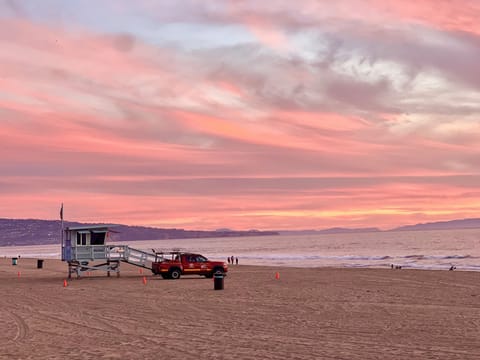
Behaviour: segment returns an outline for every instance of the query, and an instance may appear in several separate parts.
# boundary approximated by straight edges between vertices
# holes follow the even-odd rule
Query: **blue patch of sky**
[[[157,19],[136,7],[133,1],[127,8],[120,11],[107,1],[63,0],[27,0],[23,1],[11,0],[5,0],[0,6],[0,16],[25,18],[34,22],[41,22],[61,27],[67,30],[82,28],[95,33],[110,34],[130,34],[146,42],[156,46],[170,46],[179,47],[186,50],[221,47],[256,42],[255,38],[247,28],[237,24],[207,23],[193,20],[189,15],[184,18],[190,18],[190,22],[182,21],[178,13],[171,16],[163,16],[163,20]]]
[[[195,24],[176,23],[159,26],[156,31],[149,34],[150,38],[150,42],[157,41],[160,43],[172,43],[185,49],[195,49],[212,48],[230,46],[241,44],[256,42],[256,40],[248,30],[238,25],[221,25]]]

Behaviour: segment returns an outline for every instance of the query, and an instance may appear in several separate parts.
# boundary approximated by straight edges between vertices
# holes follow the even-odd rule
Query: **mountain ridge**
[[[111,224],[114,231],[110,235],[110,241],[127,241],[150,240],[173,239],[196,238],[230,237],[279,235],[278,232],[253,230],[243,231],[238,231],[226,229],[219,229],[210,231],[200,230],[188,230],[172,228],[159,228],[140,226],[132,226],[120,224]],[[38,245],[49,244],[60,244],[61,240],[61,220],[23,219],[10,219],[0,218],[0,246]],[[70,226],[107,225],[104,223],[90,223],[70,222],[64,221],[64,227]]]
[[[404,231],[427,230],[438,230],[459,229],[463,229],[480,228],[480,218],[467,218],[465,219],[460,219],[444,221],[431,222],[423,223],[419,223],[412,225],[406,225],[394,228],[388,231]]]
[[[412,225],[405,225],[386,230],[381,230],[375,227],[355,228],[336,227],[324,229],[293,230],[279,230],[278,232],[282,235],[296,235],[294,234],[303,235],[326,234],[359,233],[378,232],[412,231],[439,230],[466,229],[480,228],[480,218],[469,218],[465,219],[459,219],[433,222],[419,223]]]

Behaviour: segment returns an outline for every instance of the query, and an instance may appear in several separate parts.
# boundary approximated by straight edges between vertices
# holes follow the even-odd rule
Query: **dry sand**
[[[73,279],[63,288],[67,265],[57,260],[45,260],[44,269],[36,269],[36,259],[20,259],[18,266],[11,266],[11,259],[0,259],[0,359],[319,359],[480,359],[480,276],[479,272],[351,269],[308,269],[232,266],[223,291],[214,291],[212,278],[186,277],[176,281],[162,279],[145,272],[147,284],[143,284],[138,268],[123,263],[121,277],[107,277],[100,273],[79,280]],[[277,271],[281,278],[274,279]]]

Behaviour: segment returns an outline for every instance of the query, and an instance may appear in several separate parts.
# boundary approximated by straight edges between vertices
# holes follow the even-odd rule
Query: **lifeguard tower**
[[[110,232],[115,232],[110,229],[116,225],[93,225],[89,226],[67,227],[63,230],[62,243],[62,261],[68,262],[68,277],[71,278],[72,273],[76,273],[79,278],[83,273],[97,270],[106,271],[108,277],[112,271],[120,277],[120,262],[126,262],[136,266],[152,270],[152,262],[155,261],[155,253],[150,253],[145,251],[132,248],[127,245],[112,245],[106,243]]]

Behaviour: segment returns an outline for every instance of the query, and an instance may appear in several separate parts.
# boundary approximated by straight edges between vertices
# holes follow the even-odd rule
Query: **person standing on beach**
[[[227,261],[229,265],[231,261],[230,262],[230,257],[227,257]]]
[[[232,254],[231,259],[231,263],[233,266],[234,262],[234,257]]]
[[[238,257],[236,257],[235,260],[235,264],[238,265]]]

